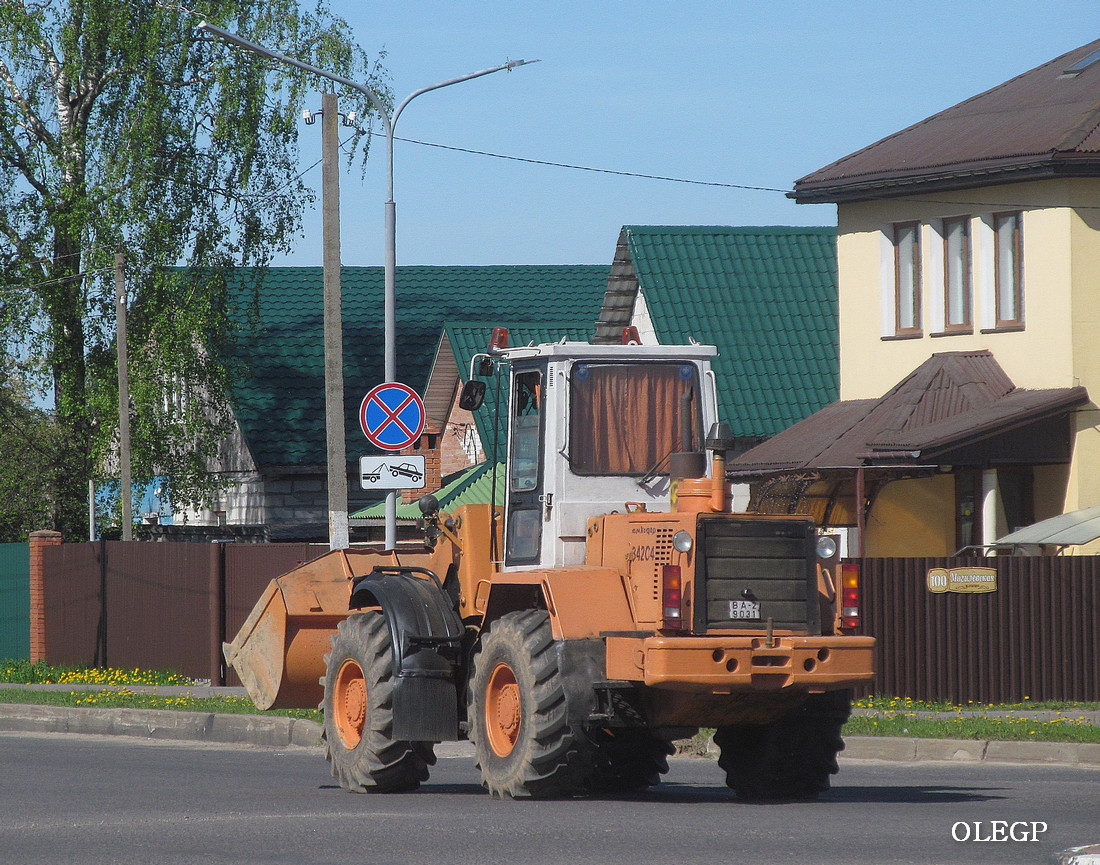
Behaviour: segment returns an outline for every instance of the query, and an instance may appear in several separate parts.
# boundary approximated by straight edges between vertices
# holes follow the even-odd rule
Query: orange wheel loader
[[[850,708],[850,687],[871,680],[874,639],[859,635],[858,574],[808,517],[732,513],[725,464],[729,428],[718,422],[710,346],[593,345],[567,342],[508,348],[505,333],[495,333],[493,348],[474,358],[461,403],[479,409],[489,375],[508,381],[504,502],[441,511],[433,496],[422,497],[424,544],[414,551],[354,549],[329,553],[273,581],[225,653],[259,707],[321,705],[326,755],[340,784],[350,791],[407,791],[428,778],[435,742],[470,739],[484,785],[494,797],[549,798],[641,789],[659,782],[675,739],[712,727],[727,781],[740,798],[809,800],[828,788]]]

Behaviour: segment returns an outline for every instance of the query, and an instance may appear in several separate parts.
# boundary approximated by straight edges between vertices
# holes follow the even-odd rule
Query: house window
[[[944,269],[944,331],[949,332],[970,332],[972,327],[971,313],[972,281],[971,250],[969,224],[969,219],[965,217],[943,220]]]
[[[895,336],[920,335],[921,299],[919,222],[894,224],[893,235],[895,290]]]
[[[1022,327],[1023,323],[1023,307],[1021,213],[995,213],[993,217],[996,328]]]

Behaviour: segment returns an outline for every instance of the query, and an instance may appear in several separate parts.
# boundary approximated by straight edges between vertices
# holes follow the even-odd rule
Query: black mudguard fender
[[[393,739],[412,741],[448,741],[459,739],[458,685],[455,673],[461,658],[464,625],[436,574],[425,568],[380,566],[353,583],[349,609],[359,609],[369,606],[380,606],[390,629],[394,662],[393,711]]]

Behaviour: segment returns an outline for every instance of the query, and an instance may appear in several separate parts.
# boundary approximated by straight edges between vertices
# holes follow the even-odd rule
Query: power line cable
[[[619,170],[608,169],[501,154],[413,139],[394,137],[398,141],[464,153],[532,164],[643,179],[753,191],[777,192],[786,194],[792,190],[773,187],[700,180]],[[373,136],[382,134],[368,131],[366,134]]]

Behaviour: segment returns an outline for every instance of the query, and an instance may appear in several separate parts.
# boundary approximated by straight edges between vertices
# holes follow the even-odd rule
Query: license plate
[[[738,600],[730,600],[729,607],[730,619],[760,619],[760,604],[758,601]]]

